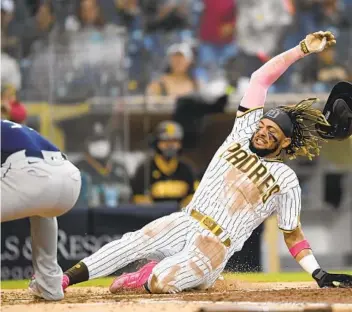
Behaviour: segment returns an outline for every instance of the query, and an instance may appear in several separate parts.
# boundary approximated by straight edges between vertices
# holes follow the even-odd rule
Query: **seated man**
[[[93,134],[87,138],[82,159],[75,164],[80,169],[82,176],[82,189],[78,204],[84,206],[89,206],[90,208],[103,207],[117,208],[119,204],[130,202],[131,193],[130,182],[127,171],[123,163],[113,158],[115,150],[110,135],[104,131],[103,127],[100,123],[94,124]]]
[[[157,126],[150,143],[154,153],[152,157],[148,157],[144,163],[140,164],[132,181],[133,195],[133,199],[134,203],[138,204],[167,201],[177,201],[182,208],[187,205],[192,197],[197,183],[192,168],[186,163],[180,159],[180,154],[182,149],[183,131],[182,127],[178,123],[171,121],[164,121],[157,125]]]
[[[335,44],[335,37],[329,32],[319,32],[308,35],[297,46],[273,58],[253,74],[247,91],[240,104],[233,129],[212,159],[191,201],[184,210],[156,220],[137,231],[125,234],[122,238],[109,243],[64,273],[63,287],[88,280],[108,275],[134,261],[147,258],[153,255],[164,256],[159,263],[149,264],[147,268],[131,275],[127,278],[117,278],[110,287],[110,292],[115,292],[126,283],[133,284],[134,288],[143,286],[151,293],[175,293],[191,289],[209,289],[219,277],[229,259],[235,252],[240,250],[253,231],[258,226],[273,213],[277,213],[279,228],[283,231],[286,244],[292,256],[308,274],[315,279],[320,287],[352,287],[352,276],[344,274],[331,274],[324,271],[317,262],[301,228],[300,220],[301,204],[301,191],[296,174],[282,160],[285,155],[290,159],[300,156],[304,156],[310,159],[318,154],[320,137],[314,129],[314,125],[329,125],[322,112],[311,107],[316,99],[309,99],[292,106],[284,106],[273,109],[263,115],[263,108],[268,89],[287,69],[290,65],[313,52],[320,52],[331,45]]]

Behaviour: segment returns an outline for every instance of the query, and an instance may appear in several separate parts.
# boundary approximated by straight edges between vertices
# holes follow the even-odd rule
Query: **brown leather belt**
[[[218,236],[225,231],[210,217],[206,215],[204,215],[198,211],[192,209],[190,214],[193,218],[199,222],[201,226],[207,229],[211,232],[216,236]],[[231,242],[230,238],[225,239],[227,240],[221,242],[227,247],[230,247],[231,243]]]

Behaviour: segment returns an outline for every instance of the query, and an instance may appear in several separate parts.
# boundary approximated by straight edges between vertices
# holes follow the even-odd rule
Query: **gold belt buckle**
[[[211,231],[214,235],[219,236],[223,231],[219,225],[210,217],[205,215],[202,218],[199,222],[201,226]],[[226,240],[222,242],[226,247],[230,247],[231,246],[231,242],[230,238],[227,238]]]
[[[212,218],[208,216],[204,216],[200,221],[201,225],[203,225],[215,235],[216,235],[216,233],[220,227]]]

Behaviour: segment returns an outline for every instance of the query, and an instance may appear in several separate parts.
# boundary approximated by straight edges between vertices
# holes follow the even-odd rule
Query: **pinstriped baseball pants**
[[[134,261],[142,259],[156,259],[161,260],[154,268],[148,282],[149,290],[154,293],[173,293],[188,289],[200,288],[205,289],[211,287],[217,279],[224,268],[231,253],[213,233],[201,227],[199,223],[186,213],[182,211],[158,219],[150,223],[138,231],[127,233],[120,239],[107,244],[90,256],[82,260],[88,268],[90,279],[106,276]]]

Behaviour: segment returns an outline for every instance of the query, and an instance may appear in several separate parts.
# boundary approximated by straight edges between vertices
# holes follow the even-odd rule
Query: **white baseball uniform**
[[[302,56],[297,49],[292,49],[272,59],[253,74],[249,88],[241,103],[241,107],[248,107],[248,102],[255,101],[257,108],[238,116],[230,134],[215,154],[208,167],[201,182],[190,203],[184,210],[156,220],[135,232],[126,234],[119,240],[114,241],[104,246],[94,254],[82,260],[88,269],[90,279],[108,275],[136,260],[147,258],[154,258],[161,260],[154,268],[148,282],[150,292],[171,293],[193,288],[208,288],[214,283],[233,253],[240,250],[255,228],[276,211],[278,218],[278,226],[285,231],[292,231],[298,227],[301,207],[301,193],[298,180],[294,172],[280,160],[270,160],[259,157],[249,150],[250,139],[257,128],[259,121],[263,115],[263,106],[268,88],[291,64]]]

